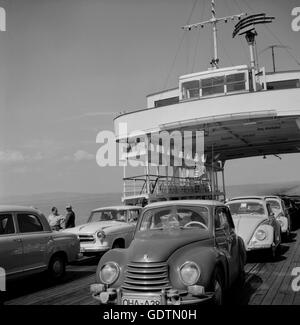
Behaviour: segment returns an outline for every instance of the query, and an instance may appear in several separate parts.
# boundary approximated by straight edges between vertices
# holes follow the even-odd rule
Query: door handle
[[[13,239],[13,241],[17,242],[21,242],[21,239],[19,238],[15,238],[17,239]]]

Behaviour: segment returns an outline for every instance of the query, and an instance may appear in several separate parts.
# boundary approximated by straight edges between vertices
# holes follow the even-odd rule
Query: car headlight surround
[[[118,278],[120,273],[120,268],[118,264],[114,262],[109,262],[105,264],[104,264],[100,271],[100,278],[103,283],[109,285],[113,284]]]
[[[255,234],[255,238],[260,241],[264,241],[262,240],[266,239],[267,235],[266,231],[262,229],[258,229]]]
[[[102,230],[101,230],[97,232],[97,237],[101,240],[105,239],[106,235],[104,231]]]
[[[180,278],[183,283],[187,286],[191,286],[196,284],[200,276],[201,272],[199,266],[194,262],[188,261],[186,262],[180,266],[179,271]]]

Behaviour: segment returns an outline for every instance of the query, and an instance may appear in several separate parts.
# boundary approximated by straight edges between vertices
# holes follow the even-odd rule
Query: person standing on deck
[[[48,218],[48,222],[52,230],[57,231],[61,230],[63,228],[62,224],[64,219],[63,216],[59,215],[58,210],[56,207],[54,207],[51,209],[51,213]]]
[[[72,207],[71,205],[67,205],[66,207],[67,213],[65,219],[65,229],[70,228],[76,227],[75,226],[75,214],[73,210],[72,211]]]

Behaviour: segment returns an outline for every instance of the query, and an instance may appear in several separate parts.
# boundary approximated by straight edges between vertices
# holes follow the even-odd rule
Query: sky
[[[179,74],[208,69],[211,58],[211,34],[209,29],[189,33],[183,38],[182,25],[208,19],[210,15],[210,1],[206,0],[76,0],[0,0],[0,6],[6,10],[6,32],[0,32],[0,195],[42,193],[62,191],[69,192],[122,192],[122,169],[117,167],[98,167],[95,157],[99,146],[96,142],[96,135],[103,130],[113,130],[113,117],[120,111],[146,108],[146,95],[167,88],[176,87]],[[258,28],[259,36],[257,40],[259,52],[268,46],[280,42],[289,47],[288,53],[281,49],[276,52],[276,62],[278,70],[299,69],[300,55],[300,33],[291,30],[291,10],[300,5],[298,0],[216,0],[217,17],[242,12],[255,13],[265,12],[277,18],[269,29],[262,27]],[[264,160],[260,157],[226,162],[226,184],[262,183],[299,180],[300,154],[282,156],[282,160],[272,156]],[[248,64],[248,49],[243,39],[231,39],[233,25],[228,23],[219,28],[219,47],[221,66]],[[259,56],[259,64],[271,70],[270,52],[266,51]]]

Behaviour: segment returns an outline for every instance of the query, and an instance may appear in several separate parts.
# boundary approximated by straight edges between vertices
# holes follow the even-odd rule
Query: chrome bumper
[[[171,289],[167,290],[163,289],[160,292],[154,293],[161,296],[161,305],[179,305],[202,304],[209,303],[214,297],[214,292],[205,292],[200,296],[196,296],[189,293],[185,293],[184,295],[176,294],[177,290]],[[93,298],[98,301],[102,305],[122,305],[122,300],[123,292],[121,288],[113,289],[115,288],[107,288],[102,284],[93,284],[89,287]],[[140,297],[144,297],[150,294],[149,293],[139,293]],[[138,295],[135,293],[131,293],[135,296]],[[127,290],[125,294],[130,294]]]

